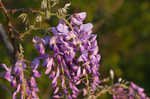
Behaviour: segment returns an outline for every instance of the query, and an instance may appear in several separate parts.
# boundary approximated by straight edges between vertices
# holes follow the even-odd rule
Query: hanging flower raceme
[[[113,92],[111,92],[113,96],[113,99],[150,99],[148,96],[146,96],[145,92],[144,94],[144,89],[138,86],[132,82],[131,82],[129,86],[124,85],[120,86],[119,85],[118,83],[114,84],[114,85],[111,90]]]
[[[135,99],[133,97],[136,97],[136,94],[138,94],[138,97],[141,99],[150,99],[149,96],[148,98],[144,92],[144,89],[140,87],[132,82],[131,81],[129,91],[130,97],[132,97],[131,99]]]
[[[52,28],[53,36],[49,37],[48,36],[44,38],[35,37],[33,40],[35,47],[39,52],[40,56],[33,61],[31,67],[32,65],[32,69],[34,77],[40,77],[40,71],[39,73],[38,68],[40,65],[40,60],[44,60],[44,63],[42,64],[46,69],[45,74],[48,75],[51,80],[52,80],[51,84],[53,89],[54,89],[53,94],[54,94],[53,98],[57,98],[68,97],[69,99],[73,98],[77,98],[78,94],[82,92],[83,92],[85,96],[88,93],[93,93],[95,92],[97,87],[100,83],[99,76],[99,71],[98,73],[99,67],[100,56],[98,53],[98,47],[97,43],[96,36],[95,34],[92,34],[92,30],[93,26],[91,23],[83,24],[83,20],[85,20],[86,16],[86,12],[82,12],[71,16],[71,18],[70,23],[71,27],[67,26],[65,22],[61,20],[60,20],[58,25],[57,26]],[[47,51],[48,48],[49,54]],[[79,88],[82,87],[84,88]]]
[[[13,93],[12,99],[17,99],[18,95],[19,96],[21,97],[18,99],[25,99],[23,98],[30,99],[39,99],[37,95],[38,90],[39,91],[36,84],[35,77],[31,76],[31,77],[28,81],[27,79],[24,74],[24,73],[26,69],[26,65],[23,60],[18,60],[15,64],[14,68],[12,70],[11,66],[10,68],[8,67],[4,64],[1,65],[1,67],[5,69],[5,73],[4,78],[10,82],[11,82],[11,86],[16,88],[14,92]]]

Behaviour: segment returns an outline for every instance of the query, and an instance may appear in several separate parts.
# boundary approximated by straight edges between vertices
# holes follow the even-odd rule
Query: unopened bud
[[[122,78],[119,78],[118,80],[119,84],[122,80]]]
[[[110,76],[113,81],[114,78],[114,72],[111,68],[110,72]]]

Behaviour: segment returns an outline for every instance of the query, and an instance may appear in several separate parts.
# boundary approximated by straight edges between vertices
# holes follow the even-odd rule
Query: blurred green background
[[[79,12],[83,11],[87,12],[87,17],[86,22],[90,22],[94,24],[94,28],[93,30],[98,36],[98,41],[100,52],[102,59],[100,63],[101,67],[100,70],[102,78],[109,76],[109,69],[114,69],[116,78],[121,77],[126,80],[135,82],[138,85],[144,88],[146,93],[150,96],[150,79],[149,75],[150,71],[150,0],[69,0],[59,0],[63,3],[60,6],[67,2],[71,2],[71,9],[69,9],[69,13]],[[36,8],[34,9],[40,8],[40,4],[41,0],[3,0],[7,8]],[[32,36],[27,36],[24,41],[23,45],[25,49],[25,58],[31,60],[36,57],[37,53],[33,47],[32,40]],[[41,99],[48,99],[44,95],[49,92],[45,91],[49,85],[50,87],[47,77],[44,76],[43,78],[39,80],[40,85],[39,87],[41,90],[40,95],[42,95]],[[7,63],[7,65],[11,65],[10,64],[7,52],[0,38],[0,63]],[[9,96],[0,85],[0,99],[9,99]],[[0,22],[6,27],[6,19],[4,15],[0,9]],[[19,23],[17,18],[15,17],[19,15],[15,15],[11,18],[14,24],[18,24],[17,28],[22,30],[22,24],[19,28]],[[11,85],[3,79],[0,79],[0,83],[4,83],[7,86]],[[58,22],[50,21],[49,24],[55,24]]]

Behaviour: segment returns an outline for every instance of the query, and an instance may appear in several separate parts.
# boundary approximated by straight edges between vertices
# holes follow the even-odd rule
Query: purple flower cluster
[[[139,86],[136,85],[132,82],[131,82],[129,87],[126,87],[126,88],[122,86],[120,86],[117,84],[114,85],[112,89],[113,99],[150,99],[149,96],[148,98],[144,92],[144,89],[139,87]]]
[[[144,89],[140,87],[132,82],[130,84],[129,93],[132,98],[130,99],[135,99],[133,98],[137,95],[135,94],[138,94],[138,97],[141,99],[150,99],[149,96],[148,98],[144,92]]]
[[[12,99],[17,99],[17,94],[21,93],[20,94],[20,99],[24,99],[25,96],[26,98],[27,99],[39,99],[37,95],[38,89],[36,85],[36,82],[35,77],[31,76],[31,77],[28,81],[26,78],[24,74],[23,74],[26,69],[26,63],[25,65],[24,61],[20,60],[18,60],[15,65],[13,71],[11,67],[9,68],[4,64],[1,65],[1,67],[5,69],[6,72],[5,73],[4,77],[7,81],[11,82],[11,87],[15,87],[16,88],[13,94]]]
[[[31,67],[32,65],[32,70],[34,77],[40,77],[40,71],[39,73],[38,68],[40,65],[40,60],[44,61],[42,65],[46,68],[45,74],[48,75],[51,80],[51,84],[53,89],[54,89],[53,94],[53,98],[61,98],[66,97],[70,99],[78,97],[79,93],[83,92],[83,95],[87,95],[87,93],[95,92],[95,91],[97,87],[100,83],[99,75],[100,75],[98,71],[99,69],[99,62],[101,57],[98,53],[98,47],[97,43],[96,36],[95,34],[92,34],[92,30],[93,26],[91,23],[83,24],[83,20],[85,20],[86,16],[86,12],[80,12],[82,13],[78,13],[71,16],[70,25],[71,27],[67,26],[65,22],[62,20],[60,20],[58,25],[57,26],[52,28],[53,36],[49,37],[48,35],[44,38],[35,37],[33,40],[35,48],[39,51],[40,55],[39,57],[34,60],[33,61]],[[78,87],[82,87],[82,89],[80,88]]]

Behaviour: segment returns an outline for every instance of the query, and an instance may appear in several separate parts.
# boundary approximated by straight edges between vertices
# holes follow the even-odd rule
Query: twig
[[[40,10],[35,10],[31,8],[22,8],[18,9],[8,9],[8,13],[9,12],[13,14],[18,13],[16,12],[21,12],[26,13],[24,12],[28,13],[31,12],[32,14],[36,14],[40,13]]]
[[[101,95],[106,93],[109,92],[112,87],[113,86],[109,86],[103,89],[98,93],[96,95],[96,97],[102,96]]]
[[[14,48],[12,44],[8,39],[8,37],[1,23],[0,26],[0,36],[2,40],[3,41],[6,48],[11,59],[12,62],[14,58],[13,53],[14,55]]]
[[[8,27],[11,29],[13,29],[9,31],[13,31],[12,30],[17,33],[18,34],[19,34],[19,30],[18,32],[13,26],[11,22],[9,17],[8,10],[7,10],[2,2],[2,0],[0,0],[0,7],[4,13],[7,19],[8,23]]]
[[[13,26],[10,20],[10,18],[7,10],[2,2],[2,0],[0,0],[0,7],[4,13],[7,19],[8,23],[8,33],[9,31],[11,41],[14,48],[13,55],[12,61],[13,60],[12,62],[14,65],[17,59],[18,48],[17,47],[16,37],[14,36],[17,36],[13,33],[15,32],[19,35],[20,34]]]
[[[96,94],[96,97],[102,96],[101,95],[111,91],[111,90],[115,85],[116,84],[110,86],[106,86],[108,87],[102,89],[99,93]],[[120,87],[127,89],[130,88],[124,84],[118,83],[117,86]]]

